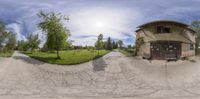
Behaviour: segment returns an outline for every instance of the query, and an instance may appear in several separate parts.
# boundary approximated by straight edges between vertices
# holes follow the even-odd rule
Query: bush
[[[120,52],[129,57],[134,56],[135,56],[134,52],[135,54],[135,49],[123,48],[125,49],[121,49]]]
[[[134,53],[135,50],[133,49],[129,49],[127,48],[124,50],[130,53]]]
[[[198,48],[197,53],[199,56],[200,52],[200,48]]]
[[[194,62],[193,63],[197,61],[193,60],[190,60],[190,62]]]

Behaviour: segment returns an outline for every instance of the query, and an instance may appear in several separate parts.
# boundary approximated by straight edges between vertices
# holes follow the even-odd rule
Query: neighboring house
[[[141,38],[144,40],[144,41],[140,47],[138,53],[138,55],[144,57],[148,56],[152,59],[161,59],[174,58],[179,59],[183,57],[195,56],[195,41],[196,35],[195,31],[188,27],[190,26],[180,22],[165,20],[161,20],[159,21],[155,21],[151,22],[138,26],[138,30],[136,30],[136,39]]]

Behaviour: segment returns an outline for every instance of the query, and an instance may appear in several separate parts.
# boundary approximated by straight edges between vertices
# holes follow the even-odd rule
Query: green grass
[[[9,51],[11,52],[0,53],[0,57],[11,57],[13,53],[13,51]]]
[[[62,58],[58,59],[56,57],[56,53],[49,52],[51,53],[43,52],[39,51],[31,53],[29,52],[23,52],[26,54],[31,57],[39,60],[45,62],[53,64],[68,65],[78,64],[82,63],[95,59],[104,55],[108,53],[109,51],[104,50],[100,50],[98,55],[98,51],[94,51],[82,50],[70,50],[68,51],[60,51],[60,57]]]
[[[200,48],[198,48],[197,53],[197,55],[200,55]]]
[[[193,60],[191,60],[189,61],[195,63],[197,61]]]
[[[119,50],[121,53],[128,57],[133,57],[134,55],[134,50],[132,49],[123,49]]]

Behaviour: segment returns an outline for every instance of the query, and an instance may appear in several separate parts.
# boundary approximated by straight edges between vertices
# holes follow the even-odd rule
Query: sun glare
[[[104,23],[100,21],[96,22],[96,27],[101,28],[105,27],[104,26]]]

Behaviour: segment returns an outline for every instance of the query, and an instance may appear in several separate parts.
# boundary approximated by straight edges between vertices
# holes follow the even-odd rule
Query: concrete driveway
[[[112,52],[108,54],[103,57],[93,61],[78,65],[72,65],[68,66],[62,65],[54,65],[41,62],[28,57],[16,51],[11,58],[4,59],[0,59],[0,99],[50,99],[92,99],[96,98],[103,99],[101,98],[111,99],[115,98],[136,99],[158,99],[162,98],[166,99],[170,98],[175,99],[196,99],[200,98],[200,57],[194,57],[195,62],[186,61],[182,61],[166,63],[165,61],[153,61],[151,62],[137,58],[129,58],[125,56],[118,52]]]

